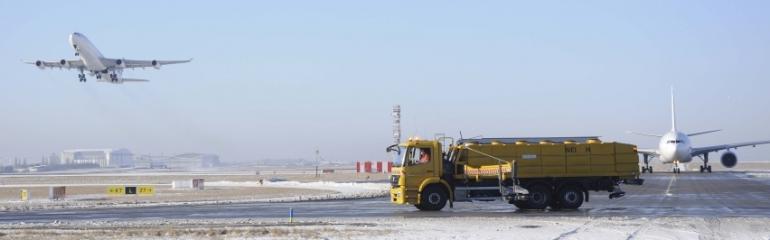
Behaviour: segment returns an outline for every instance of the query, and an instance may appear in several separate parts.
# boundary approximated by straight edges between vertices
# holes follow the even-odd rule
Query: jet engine
[[[60,66],[69,68],[70,65],[68,61],[64,59],[62,59],[59,61],[60,65]]]
[[[737,163],[737,156],[733,152],[727,151],[721,157],[721,162],[724,167],[730,168],[734,167]]]
[[[125,60],[123,59],[117,59],[115,63],[116,65],[117,66],[121,68],[125,68],[126,66]]]
[[[41,69],[44,69],[45,67],[43,64],[43,62],[39,60],[38,59],[35,63],[36,66]]]
[[[155,69],[160,69],[161,65],[160,64],[157,60],[153,60],[152,59],[151,64]]]

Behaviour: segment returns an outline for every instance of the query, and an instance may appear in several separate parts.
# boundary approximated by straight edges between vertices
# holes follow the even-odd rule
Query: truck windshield
[[[392,157],[391,161],[392,161],[394,166],[397,167],[402,167],[403,165],[404,155],[406,151],[406,148],[398,146],[397,149],[399,150],[395,151],[389,151]]]

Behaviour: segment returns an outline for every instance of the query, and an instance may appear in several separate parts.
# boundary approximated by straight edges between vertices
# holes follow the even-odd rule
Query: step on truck
[[[437,211],[443,209],[448,202],[451,208],[455,202],[504,200],[520,209],[576,209],[589,200],[589,192],[607,192],[610,199],[622,197],[626,193],[620,189],[620,184],[642,185],[643,181],[640,176],[636,146],[628,144],[612,142],[604,143],[596,137],[559,137],[555,138],[497,138],[463,139],[456,141],[443,139],[427,140],[411,139],[401,144],[389,146],[386,150],[393,154],[395,167],[389,180],[391,185],[390,196],[392,202],[398,204],[411,204],[423,211]],[[446,142],[452,143],[446,147]]]

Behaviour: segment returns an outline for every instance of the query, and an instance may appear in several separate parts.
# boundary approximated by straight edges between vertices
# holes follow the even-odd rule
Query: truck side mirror
[[[386,148],[386,152],[395,152],[400,155],[401,154],[400,149],[398,146],[398,144],[395,144],[391,145]]]

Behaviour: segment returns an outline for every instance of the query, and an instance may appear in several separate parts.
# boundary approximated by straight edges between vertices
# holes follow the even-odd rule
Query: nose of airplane
[[[77,32],[74,32],[70,34],[69,39],[69,43],[74,46],[79,41],[78,39],[83,37],[83,35]]]

